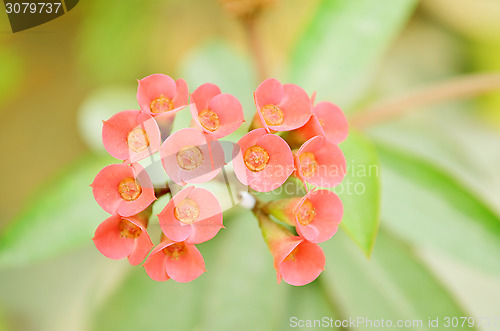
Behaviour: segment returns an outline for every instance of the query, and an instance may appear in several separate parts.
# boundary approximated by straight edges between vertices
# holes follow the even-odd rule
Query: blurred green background
[[[0,129],[2,188],[0,203],[0,330],[279,330],[289,328],[291,316],[303,319],[365,317],[373,319],[423,320],[425,330],[429,317],[500,317],[500,92],[481,93],[477,96],[408,110],[406,114],[358,128],[353,122],[350,138],[341,145],[349,164],[380,167],[379,175],[361,176],[352,173],[345,179],[365,186],[364,194],[341,194],[345,209],[342,231],[323,246],[328,266],[318,281],[300,288],[276,283],[272,262],[252,213],[238,207],[225,213],[226,229],[210,242],[200,246],[209,271],[191,284],[157,283],[149,279],[141,267],[130,267],[126,261],[114,261],[101,256],[90,241],[96,226],[106,217],[93,200],[89,185],[100,168],[114,161],[104,154],[100,141],[100,121],[123,109],[136,109],[136,80],[155,72],[187,79],[191,91],[203,82],[212,82],[241,99],[248,121],[254,110],[251,92],[259,85],[244,27],[215,0],[81,1],[75,9],[50,23],[19,33],[11,33],[6,14],[0,14]],[[500,72],[500,2],[496,0],[297,0],[263,1],[264,7],[256,25],[269,76],[302,85],[308,93],[318,92],[317,100],[328,100],[339,104],[350,118],[362,119],[366,108],[465,75]],[[484,330],[500,330],[500,320],[496,327],[478,327]],[[245,0],[238,5],[248,6],[255,1]]]

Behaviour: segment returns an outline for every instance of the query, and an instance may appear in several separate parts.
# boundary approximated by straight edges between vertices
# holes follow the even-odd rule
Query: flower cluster
[[[186,82],[181,79],[176,81],[167,75],[155,74],[139,80],[137,95],[139,110],[122,110],[103,123],[102,138],[105,150],[123,163],[109,165],[100,171],[91,185],[96,202],[111,215],[97,227],[93,241],[102,254],[113,259],[127,258],[132,265],[142,264],[150,277],[158,282],[172,279],[178,282],[190,282],[205,272],[204,260],[196,245],[213,239],[223,227],[222,207],[215,193],[198,185],[214,180],[226,164],[226,158],[230,157],[236,178],[252,192],[270,192],[280,187],[291,175],[300,178],[308,191],[304,197],[275,200],[265,203],[257,201],[253,210],[259,221],[264,238],[272,254],[279,282],[282,278],[291,285],[304,285],[314,280],[324,268],[325,257],[318,244],[334,236],[342,217],[342,202],[333,192],[315,187],[330,188],[338,184],[345,175],[345,159],[337,144],[347,136],[347,123],[340,108],[328,102],[322,102],[313,107],[313,101],[302,88],[293,84],[282,84],[275,79],[267,79],[255,90],[254,97],[257,110],[249,132],[243,136],[227,156],[220,139],[236,131],[244,121],[243,109],[237,98],[220,90],[218,86],[208,83],[201,85],[190,94]],[[158,216],[161,233],[160,241],[155,247],[147,230],[153,204],[159,196],[169,194],[170,199]],[[147,171],[139,162],[155,154],[159,154],[165,175],[163,187],[153,183]],[[177,112],[189,107],[191,114],[191,126],[172,133],[171,129]],[[290,226],[281,225],[271,219],[271,215]],[[171,188],[176,185],[182,188],[176,192]]]
[[[324,253],[318,244],[328,240],[335,234],[342,219],[343,207],[340,198],[330,190],[317,188],[332,188],[341,182],[346,172],[346,162],[343,154],[337,144],[346,138],[348,131],[347,121],[339,107],[329,102],[321,102],[314,106],[314,96],[312,100],[301,87],[293,84],[282,84],[274,79],[268,79],[261,84],[254,93],[254,97],[257,110],[252,126],[258,128],[249,132],[238,142],[243,158],[235,158],[235,171],[238,178],[254,190],[266,192],[275,189],[284,183],[291,174],[303,181],[307,192],[305,196],[278,200],[258,204],[255,213],[259,220],[264,238],[274,258],[274,266],[277,272],[278,281],[284,280],[291,285],[304,285],[316,279],[324,268],[325,260]],[[297,235],[293,234],[289,228],[272,221],[269,215],[293,227]],[[281,134],[284,138],[274,133]]]

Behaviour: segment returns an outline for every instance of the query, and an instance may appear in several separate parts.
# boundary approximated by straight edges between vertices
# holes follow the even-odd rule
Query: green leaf
[[[85,13],[77,40],[78,58],[81,65],[81,74],[87,77],[91,77],[91,82],[107,83],[128,82],[135,85],[135,79],[140,78],[161,67],[160,72],[164,67],[164,57],[166,53],[165,47],[171,51],[168,39],[162,30],[163,26],[157,26],[162,16],[161,11],[166,10],[160,2],[141,3],[133,0],[125,0],[118,3],[95,2],[86,4]]]
[[[5,331],[22,330],[54,331],[59,330],[88,330],[88,317],[95,309],[95,305],[105,297],[122,282],[125,275],[133,268],[126,259],[118,261],[108,259],[100,254],[90,240],[86,245],[71,252],[40,263],[28,265],[24,267],[7,269],[0,272],[0,310],[3,309],[7,324]]]
[[[351,130],[348,138],[340,144],[346,158],[347,164],[347,174],[342,183],[331,190],[339,195],[343,203],[344,209],[344,215],[341,224],[343,228],[361,248],[368,257],[373,249],[379,226],[380,193],[379,172],[380,167],[376,150],[373,144],[366,138],[359,133]]]
[[[422,320],[424,330],[428,325],[428,317],[432,318],[448,316],[467,316],[454,301],[446,289],[433,276],[406,245],[391,235],[382,228],[379,234],[375,250],[371,259],[367,260],[346,237],[341,230],[334,238],[323,245],[327,259],[326,269],[321,279],[329,295],[336,303],[338,308],[337,312],[348,319],[360,317],[373,320],[392,320],[394,324],[398,320]],[[358,326],[359,329],[371,329],[363,324]],[[418,326],[412,329],[420,329]]]
[[[411,0],[322,0],[308,27],[296,47],[292,57],[291,80],[310,91],[317,91],[318,100],[333,100],[343,107],[348,106],[360,96],[370,79],[370,75],[378,61],[401,29],[418,1]]]
[[[255,321],[272,329],[276,329],[285,313],[285,305],[281,304],[287,301],[287,297],[289,286],[284,283],[278,285],[271,255],[263,239],[256,219],[250,211],[242,208],[234,208],[235,216],[230,222],[226,222],[227,230],[222,230],[228,232],[217,245],[217,253],[207,266],[207,277],[210,283],[203,301],[204,309],[201,326],[208,330],[254,330],[256,326],[251,323],[240,323],[245,320]],[[224,311],[224,318],[220,315]]]
[[[125,281],[112,296],[108,298],[100,308],[95,310],[97,314],[94,318],[92,330],[163,330],[190,330],[194,329],[199,320],[199,316],[201,308],[200,298],[203,294],[206,287],[206,281],[202,278],[186,284],[180,284],[170,280],[165,283],[159,283],[150,279],[143,268],[135,267]]]
[[[456,259],[496,274],[500,274],[500,218],[487,204],[482,201],[469,189],[445,172],[429,163],[418,158],[382,144],[377,144],[383,169],[382,176],[383,190],[382,217],[389,227],[401,237],[416,245],[436,248]]]
[[[441,169],[449,175],[460,180],[468,189],[472,189],[480,199],[486,202],[500,213],[500,194],[500,173],[497,168],[500,163],[500,132],[492,127],[486,126],[484,121],[479,120],[476,112],[471,112],[472,105],[468,103],[455,103],[448,105],[438,105],[427,110],[415,113],[410,116],[394,120],[379,126],[370,128],[369,135],[375,142],[402,151],[419,159],[425,160]]]
[[[92,191],[89,186],[100,169],[112,162],[110,156],[98,155],[89,155],[79,160],[62,174],[36,192],[24,211],[17,217],[12,222],[0,235],[0,268],[23,265],[64,253],[71,249],[90,241],[97,225],[109,215],[98,206],[93,198]]]
[[[290,298],[288,301],[287,314],[283,324],[283,329],[287,330],[291,327],[309,327],[307,321],[314,321],[309,324],[316,327],[320,326],[325,317],[329,320],[331,318],[335,320],[339,318],[338,314],[331,305],[323,288],[320,283],[316,281],[307,285],[298,287],[295,286],[291,286],[290,291]],[[319,322],[314,326],[315,320]],[[304,322],[299,322],[300,319]],[[337,328],[329,328],[332,329],[339,329]]]
[[[257,221],[249,211],[237,207],[224,215],[224,221],[227,228],[222,230],[213,240],[198,246],[205,259],[207,272],[191,283],[180,284],[170,280],[164,283],[159,283],[149,280],[143,269],[134,271],[132,276],[108,301],[104,302],[96,317],[94,325],[96,330],[136,330],[140,329],[157,330],[166,328],[174,330],[255,330],[257,325],[275,329],[281,324],[285,317],[285,311],[289,286],[285,284],[278,285],[271,256],[261,236]]]
[[[0,63],[5,64],[0,67],[0,106],[2,106],[12,98],[19,92],[22,81],[22,78],[25,72],[24,65],[22,58],[17,52],[13,51],[13,47],[2,47],[0,50]]]

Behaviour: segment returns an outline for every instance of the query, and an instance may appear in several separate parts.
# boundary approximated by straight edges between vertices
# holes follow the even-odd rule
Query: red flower
[[[244,122],[243,111],[241,104],[236,97],[230,94],[222,94],[218,86],[210,83],[206,83],[197,88],[191,95],[191,99],[195,106],[191,106],[192,117],[195,124],[202,130],[207,133],[212,133],[215,138],[219,139],[233,132]]]
[[[97,175],[91,185],[96,202],[107,212],[114,215],[117,214],[124,217],[136,215],[145,209],[156,199],[151,181],[147,173],[141,165],[135,163],[131,165],[121,164],[116,164],[110,165],[102,169]]]
[[[329,240],[337,231],[343,215],[343,207],[342,202],[336,194],[328,190],[314,190],[307,193],[299,202],[294,212],[297,232],[307,240],[313,243],[320,243]]]
[[[255,103],[257,107],[258,122],[268,130],[281,131],[287,131],[299,128],[307,122],[312,113],[310,98],[302,88],[294,84],[288,84],[282,85],[277,79],[267,79],[259,85],[254,94]]]
[[[316,136],[305,142],[294,155],[295,166],[297,170],[295,174],[304,181],[319,187],[333,187],[341,182],[346,173],[346,160],[340,148],[335,144],[320,136]]]
[[[137,99],[141,109],[144,112],[155,116],[162,113],[174,113],[186,106],[188,102],[189,93],[187,83],[182,79],[175,81],[169,76],[162,74],[153,74],[138,81]]]
[[[148,275],[155,281],[165,281],[171,278],[175,281],[183,283],[189,282],[199,277],[205,271],[205,264],[202,256],[198,249],[193,245],[182,242],[174,242],[167,238],[163,238],[162,242],[154,248],[150,255],[144,264],[143,264]]]
[[[128,257],[130,264],[137,265],[143,261],[153,247],[151,240],[146,230],[147,218],[143,218],[138,215],[124,218],[118,215],[113,215],[101,223],[96,230],[93,240],[97,249],[105,256],[112,259],[120,259]]]
[[[263,128],[250,131],[238,141],[238,145],[233,150],[233,162],[235,174],[240,181],[245,185],[249,185],[252,189],[262,192],[266,192],[274,190],[283,184],[294,170],[293,161],[293,156],[289,146],[282,138],[276,135],[267,133]]]
[[[161,143],[160,136],[160,131],[156,122],[150,115],[141,112],[137,110],[129,110],[120,112],[114,115],[107,121],[103,122],[102,138],[104,147],[112,157],[122,160],[126,160],[127,163],[136,162],[158,151]]]
[[[169,136],[160,149],[160,154],[163,166],[167,174],[171,180],[180,185],[185,185],[188,183],[201,183],[206,182],[214,178],[225,164],[223,148],[217,140],[213,140],[211,136],[192,128],[186,128],[180,130]]]
[[[214,195],[207,190],[191,186],[185,188],[176,194],[169,202],[158,216],[160,225],[165,236],[174,241],[183,241],[187,244],[198,244],[209,240],[213,238],[223,226],[222,210],[218,201]]]
[[[305,285],[316,279],[324,269],[325,263],[325,256],[320,246],[314,243],[308,242],[304,238],[294,235],[283,226],[275,223],[262,213],[258,213],[258,217],[263,236],[270,251],[274,258],[274,268],[276,268],[278,284],[282,279],[289,284],[297,286]]]
[[[267,211],[281,221],[296,227],[298,234],[308,241],[315,243],[320,243],[329,240],[337,231],[343,215],[343,206],[339,197],[334,193],[328,190],[311,190],[303,198],[294,198],[278,200],[269,202],[265,207]]]
[[[322,136],[332,143],[337,144],[345,140],[348,134],[348,123],[344,114],[340,108],[331,102],[321,102],[313,107],[313,114],[305,125],[293,131],[293,135],[296,135],[299,141],[303,142],[315,136]]]

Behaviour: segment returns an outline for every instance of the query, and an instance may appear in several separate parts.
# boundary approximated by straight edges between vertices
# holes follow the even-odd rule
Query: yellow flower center
[[[174,105],[173,101],[161,95],[161,96],[153,100],[150,105],[150,109],[152,113],[161,113],[173,110],[174,109]]]
[[[316,214],[315,209],[313,205],[310,200],[306,199],[296,212],[296,217],[299,223],[305,226],[311,223],[314,219]]]
[[[200,149],[196,146],[185,146],[178,151],[176,156],[178,165],[185,170],[192,170],[200,166],[203,162],[203,155]]]
[[[318,164],[313,153],[309,152],[303,152],[299,157],[299,161],[301,169],[303,175],[307,177],[312,176],[315,172],[318,166]]]
[[[125,219],[122,219],[119,224],[120,236],[123,238],[137,238],[142,232],[141,228],[137,226],[131,222]]]
[[[174,215],[176,219],[185,224],[189,224],[194,223],[198,219],[200,212],[199,208],[195,201],[189,198],[184,198],[174,209]]]
[[[138,127],[136,127],[128,133],[127,137],[127,141],[129,149],[137,153],[147,149],[150,144],[148,135],[147,134],[142,128]]]
[[[186,252],[186,247],[184,243],[182,242],[178,242],[180,243],[175,243],[171,245],[170,245],[163,249],[164,253],[169,256],[172,260],[176,260]]]
[[[267,125],[275,126],[280,125],[283,123],[284,119],[284,114],[282,110],[275,105],[269,104],[264,106],[260,109],[260,110],[265,121]]]
[[[287,255],[287,256],[284,260],[284,261],[291,260],[294,262],[296,261],[296,254],[298,253],[299,249],[298,247],[301,245],[299,245],[293,249],[291,253]]]
[[[220,121],[218,116],[214,111],[207,109],[206,109],[199,113],[198,117],[201,124],[204,128],[212,132],[216,130],[220,127]]]
[[[245,152],[243,157],[246,167],[250,170],[256,172],[263,170],[268,164],[270,158],[268,152],[260,146],[255,145],[248,148]]]
[[[130,201],[132,201],[137,199],[142,193],[142,189],[138,182],[133,178],[131,177],[127,177],[120,182],[118,186],[118,191],[123,200]]]

